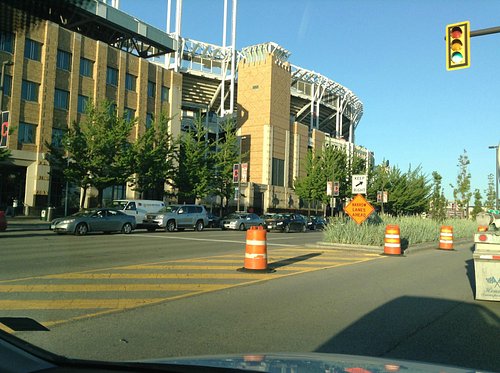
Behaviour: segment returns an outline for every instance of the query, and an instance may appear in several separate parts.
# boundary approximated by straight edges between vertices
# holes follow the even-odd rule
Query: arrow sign
[[[352,193],[355,194],[366,194],[367,192],[367,187],[366,189],[367,181],[367,175],[352,175]]]

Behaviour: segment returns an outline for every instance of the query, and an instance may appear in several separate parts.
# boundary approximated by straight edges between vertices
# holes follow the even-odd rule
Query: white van
[[[124,199],[122,200],[113,200],[111,207],[121,211],[128,215],[134,216],[136,221],[137,227],[140,228],[144,227],[143,222],[146,218],[146,214],[151,213],[156,213],[165,206],[164,202],[156,200],[132,200]]]

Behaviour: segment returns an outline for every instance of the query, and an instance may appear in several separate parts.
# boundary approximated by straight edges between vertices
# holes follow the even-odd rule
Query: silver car
[[[130,234],[136,226],[135,217],[127,215],[118,210],[105,208],[99,208],[82,211],[66,217],[55,219],[51,221],[50,229],[57,233],[69,233],[77,235],[84,235],[90,232],[102,231],[103,232],[109,232],[120,231],[125,234]]]
[[[239,212],[230,214],[223,218],[220,225],[223,230],[228,229],[239,230],[243,231],[247,229],[252,226],[264,226],[265,222],[257,215],[253,213],[240,213]]]
[[[157,229],[163,229],[166,231],[171,232],[175,230],[181,231],[187,228],[190,229],[194,229],[197,231],[202,231],[209,221],[207,212],[204,206],[200,205],[167,205],[158,212],[153,214],[147,214],[143,222],[148,231],[154,231]]]

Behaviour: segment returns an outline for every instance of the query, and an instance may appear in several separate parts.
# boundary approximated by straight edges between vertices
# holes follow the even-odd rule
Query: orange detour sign
[[[267,231],[261,226],[257,227],[253,226],[247,231],[246,238],[246,246],[244,264],[243,268],[238,269],[238,271],[249,272],[274,272],[274,270],[268,268],[267,257]]]
[[[350,203],[343,209],[357,224],[361,224],[363,222],[371,215],[375,208],[359,193],[354,199],[350,201]]]

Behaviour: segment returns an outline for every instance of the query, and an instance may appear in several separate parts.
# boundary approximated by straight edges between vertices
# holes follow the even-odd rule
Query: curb
[[[310,247],[323,248],[334,250],[344,250],[351,251],[351,250],[384,254],[383,246],[378,246],[358,245],[350,244],[332,243],[321,241],[314,244],[306,244],[306,247]],[[439,245],[438,241],[432,241],[413,245],[405,249],[402,253],[404,255],[415,254],[413,253],[429,250],[437,250]],[[472,243],[471,239],[465,238],[454,240],[454,243],[462,243],[470,241]]]

